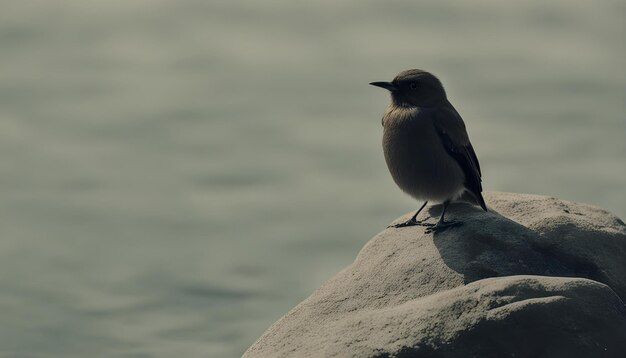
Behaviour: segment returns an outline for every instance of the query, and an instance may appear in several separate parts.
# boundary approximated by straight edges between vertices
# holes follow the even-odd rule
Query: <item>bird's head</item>
[[[384,88],[390,91],[392,100],[395,105],[406,107],[430,107],[437,106],[446,102],[447,100],[446,94],[442,84],[433,74],[419,69],[411,69],[400,73],[390,82],[372,82],[371,85]]]

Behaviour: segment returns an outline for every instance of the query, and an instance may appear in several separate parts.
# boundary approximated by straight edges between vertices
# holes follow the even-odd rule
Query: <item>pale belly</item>
[[[385,128],[383,139],[384,154],[388,168],[396,184],[406,193],[419,200],[425,200],[439,202],[457,198],[463,193],[465,177],[462,170],[455,160],[446,152],[431,122],[422,122],[420,123],[408,123],[390,128]]]

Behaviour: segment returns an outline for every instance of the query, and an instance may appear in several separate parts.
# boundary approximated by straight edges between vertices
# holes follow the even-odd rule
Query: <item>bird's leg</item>
[[[427,200],[410,219],[404,222],[388,226],[388,228],[391,227],[398,228],[411,226],[420,225],[423,223],[421,222],[416,219],[419,214],[424,208],[427,204],[428,202]]]
[[[458,226],[462,224],[462,222],[458,221],[445,221],[444,217],[445,215],[446,210],[450,204],[450,200],[446,200],[443,204],[443,207],[441,215],[437,224],[432,227],[430,227],[426,229],[426,233],[434,232],[435,233],[443,231],[448,228]]]

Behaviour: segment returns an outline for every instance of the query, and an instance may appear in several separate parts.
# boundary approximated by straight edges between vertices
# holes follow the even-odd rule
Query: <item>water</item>
[[[0,288],[0,350],[5,357],[237,357],[273,322],[338,270],[350,263],[364,243],[396,217],[419,205],[396,189],[385,168],[380,147],[380,119],[388,97],[367,82],[391,79],[399,70],[416,67],[432,70],[445,82],[451,100],[464,117],[483,168],[485,189],[544,194],[596,204],[626,218],[625,28],[626,8],[623,1],[530,1],[513,3],[490,0],[460,4],[454,1],[393,2],[357,1],[278,2],[236,1],[3,1],[0,16]]]

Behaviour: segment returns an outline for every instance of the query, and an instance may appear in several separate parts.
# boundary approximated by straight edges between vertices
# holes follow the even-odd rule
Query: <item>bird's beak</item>
[[[383,88],[388,90],[392,92],[397,91],[397,87],[392,83],[390,82],[373,82],[369,84],[371,85]]]

